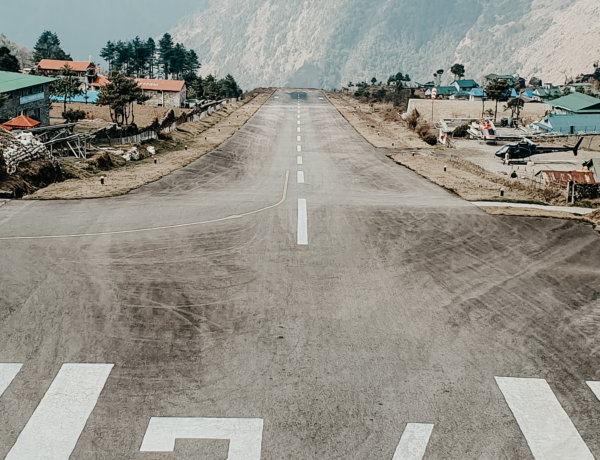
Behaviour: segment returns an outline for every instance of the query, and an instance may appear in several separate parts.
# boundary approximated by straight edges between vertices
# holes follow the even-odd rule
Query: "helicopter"
[[[561,147],[547,146],[539,146],[527,138],[523,138],[518,144],[508,144],[504,146],[496,152],[495,156],[502,159],[507,163],[512,160],[518,160],[527,158],[534,155],[558,152],[573,152],[574,156],[578,156],[578,151],[584,138],[580,138],[574,147],[568,146]]]

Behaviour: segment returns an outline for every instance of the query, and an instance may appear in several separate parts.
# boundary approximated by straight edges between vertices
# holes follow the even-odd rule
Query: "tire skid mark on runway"
[[[179,224],[138,229],[115,231],[89,233],[57,235],[25,236],[16,236],[0,237],[0,241],[27,240],[60,239],[88,237],[109,236],[140,233],[155,231],[176,229],[190,227],[239,219],[266,211],[278,207],[286,201],[287,197],[289,178],[289,170],[286,170],[285,179],[282,196],[280,201],[272,205],[248,212],[210,220]]]

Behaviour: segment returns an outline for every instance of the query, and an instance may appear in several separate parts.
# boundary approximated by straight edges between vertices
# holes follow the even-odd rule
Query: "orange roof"
[[[178,92],[182,91],[185,85],[185,80],[169,80],[147,79],[137,78],[136,81],[139,87],[144,90],[157,91],[161,91]]]
[[[110,82],[108,78],[104,76],[97,76],[96,80],[92,83],[91,82],[91,86],[103,87],[107,85]]]
[[[40,122],[30,118],[23,115],[21,115],[3,124],[2,126],[9,131],[15,129],[28,129],[37,127],[40,123]]]
[[[43,59],[38,63],[37,68],[41,70],[53,70],[58,71],[64,68],[65,65],[68,65],[71,70],[78,72],[85,72],[90,67],[95,67],[91,62],[81,61],[73,61],[59,60]]]

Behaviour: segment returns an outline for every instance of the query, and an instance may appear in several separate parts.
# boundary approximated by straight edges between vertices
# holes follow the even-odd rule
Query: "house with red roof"
[[[90,61],[72,61],[62,60],[42,59],[36,67],[36,73],[49,76],[58,76],[62,73],[65,66],[66,66],[80,78],[83,83],[91,84],[96,80],[98,73],[98,67]]]
[[[167,107],[184,107],[187,96],[187,88],[184,80],[169,80],[149,79],[137,78],[136,81],[138,85],[143,91],[145,95],[151,98],[143,104],[147,105],[151,105]]]

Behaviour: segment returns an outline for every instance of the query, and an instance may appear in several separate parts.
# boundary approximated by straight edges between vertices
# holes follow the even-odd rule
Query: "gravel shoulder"
[[[85,177],[54,183],[23,198],[36,200],[97,198],[121,195],[159,179],[191,163],[219,146],[241,128],[272,95],[273,90],[259,90],[254,97],[246,102],[238,102],[228,105],[223,109],[198,122],[192,122],[181,125],[171,135],[169,140],[156,145],[157,153],[154,157],[135,162],[129,162],[123,166],[105,171],[98,171],[92,174],[83,174]],[[99,184],[101,175],[105,177],[104,185]],[[143,149],[152,144],[144,144]]]

